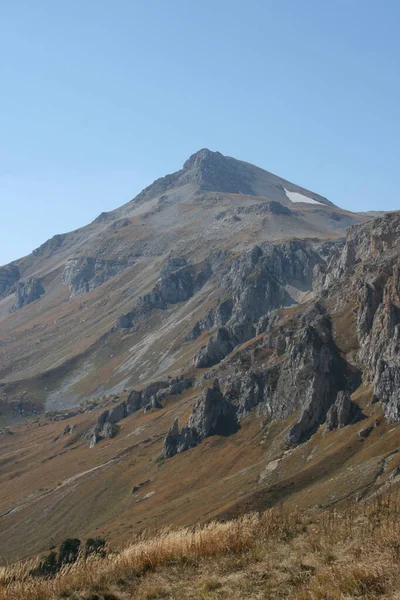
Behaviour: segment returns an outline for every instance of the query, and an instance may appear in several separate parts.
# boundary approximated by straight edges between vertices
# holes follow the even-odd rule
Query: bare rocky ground
[[[377,217],[345,211],[316,195],[249,164],[204,150],[192,156],[181,171],[156,181],[127,205],[101,216],[84,229],[52,238],[29,256],[0,269],[0,477],[0,555],[6,559],[31,556],[70,536],[104,535],[119,545],[144,528],[184,524],[240,514],[280,503],[312,509],[372,497],[381,487],[397,485],[400,400],[399,326],[400,322],[399,252],[400,218],[398,213]]]

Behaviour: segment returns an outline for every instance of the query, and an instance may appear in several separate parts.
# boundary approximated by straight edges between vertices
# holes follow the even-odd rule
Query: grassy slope
[[[341,600],[345,598],[397,599],[400,586],[400,573],[398,568],[400,524],[398,498],[392,494],[365,505],[360,504],[341,512],[321,511],[313,516],[299,511],[287,512],[280,510],[248,515],[222,523],[213,522],[205,526],[165,530],[135,538],[122,552],[112,552],[104,558],[82,560],[62,570],[54,579],[32,578],[28,573],[34,563],[16,565],[0,571],[0,600],[54,600],[65,598],[72,600],[128,600],[216,598],[234,600],[244,599]]]

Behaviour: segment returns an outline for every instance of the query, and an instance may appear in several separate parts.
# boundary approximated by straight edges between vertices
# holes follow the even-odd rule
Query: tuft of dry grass
[[[82,558],[74,564],[66,566],[55,576],[48,579],[30,576],[34,563],[20,563],[0,570],[0,600],[97,600],[222,598],[231,599],[286,598],[292,600],[341,600],[349,598],[392,599],[399,598],[400,582],[400,534],[399,503],[396,496],[377,497],[371,505],[352,505],[341,511],[321,511],[311,517],[305,513],[270,510],[260,514],[251,514],[226,522],[215,522],[191,528],[165,529],[155,534],[148,532],[136,538],[121,552],[111,552],[105,557]]]

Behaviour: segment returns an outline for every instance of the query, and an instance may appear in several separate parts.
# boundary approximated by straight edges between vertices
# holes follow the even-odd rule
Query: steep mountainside
[[[199,320],[201,330],[210,329],[202,321],[210,309],[216,311],[220,295],[243,295],[242,307],[236,300],[235,317],[246,315],[252,302],[234,270],[246,268],[247,252],[257,243],[263,255],[257,267],[266,270],[256,292],[258,306],[249,317],[257,319],[272,308],[296,302],[311,289],[311,271],[315,261],[323,260],[324,248],[318,249],[318,241],[339,238],[348,226],[369,218],[339,209],[323,198],[254,166],[207,150],[201,150],[187,160],[182,170],[156,181],[129,203],[110,213],[103,213],[90,225],[74,232],[54,236],[28,256],[0,269],[0,381],[4,386],[2,400],[4,405],[24,405],[25,412],[71,406],[82,400],[147,382],[162,374],[188,365],[196,345],[184,341]],[[298,253],[303,253],[306,264],[299,267],[290,263]],[[268,261],[281,272],[277,279],[275,273],[266,281],[271,271]],[[279,246],[285,240],[298,240],[290,246]]]
[[[67,536],[105,535],[118,544],[150,525],[181,524],[229,516],[278,503],[311,507],[370,497],[383,486],[396,485],[399,478],[400,360],[400,213],[393,213],[374,219],[337,208],[323,198],[246,163],[204,150],[192,156],[181,171],[158,180],[127,205],[101,216],[84,229],[52,238],[28,257],[0,269],[0,407],[5,426],[0,435],[0,555],[9,558],[41,552]]]

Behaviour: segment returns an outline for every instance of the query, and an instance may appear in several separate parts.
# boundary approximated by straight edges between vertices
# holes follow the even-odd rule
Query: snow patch
[[[286,195],[289,199],[292,202],[297,203],[299,202],[311,204],[317,204],[321,205],[322,203],[313,199],[310,198],[300,193],[295,192],[291,192],[287,190],[284,188]]]

